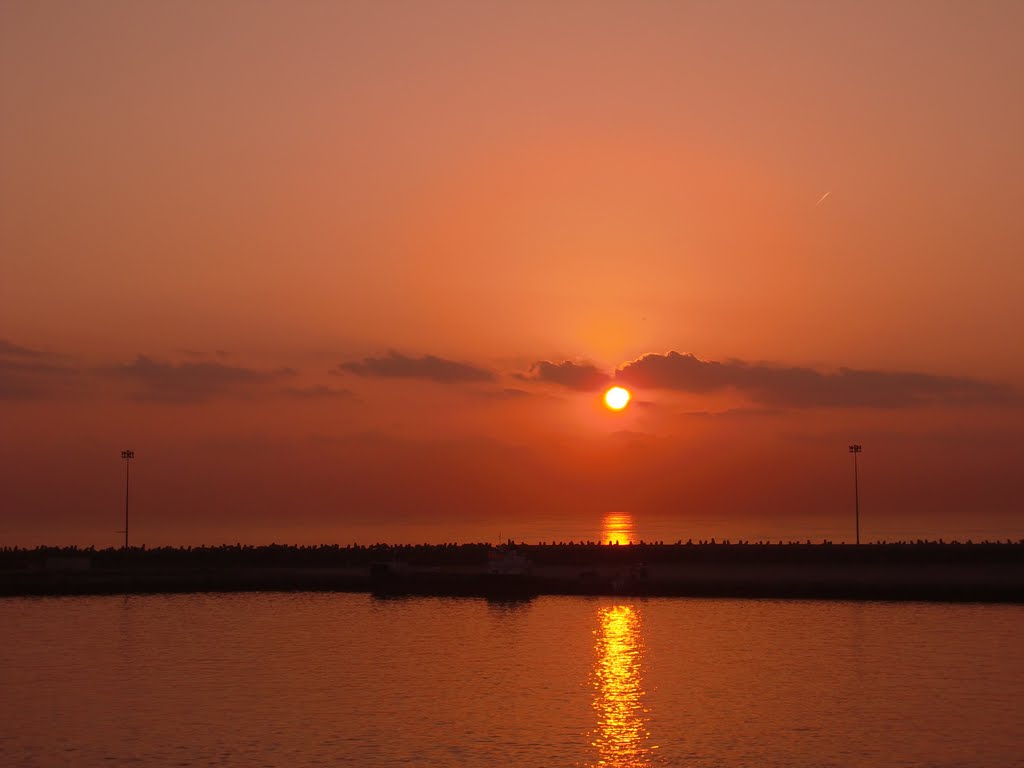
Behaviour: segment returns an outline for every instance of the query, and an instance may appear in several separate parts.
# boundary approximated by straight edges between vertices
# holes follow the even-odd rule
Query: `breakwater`
[[[923,600],[1024,603],[1024,543],[955,544],[924,542],[901,544],[836,545],[826,544],[644,544],[616,546],[593,544],[506,545],[497,549],[488,544],[348,547],[224,547],[105,550],[49,549],[0,551],[0,595],[57,595],[221,591],[273,591],[322,590],[371,592],[383,596],[418,595],[474,596],[496,599],[524,599],[543,594],[821,599]]]

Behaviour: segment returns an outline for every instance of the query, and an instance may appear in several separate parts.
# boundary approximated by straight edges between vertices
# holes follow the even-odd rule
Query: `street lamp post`
[[[856,542],[859,546],[859,493],[858,470],[858,464],[857,459],[858,455],[862,450],[862,446],[858,444],[853,444],[849,446],[849,452],[853,454],[854,460],[855,492],[855,515],[856,537]]]
[[[124,545],[125,550],[129,547],[128,532],[129,488],[130,460],[134,458],[135,454],[134,450],[123,450],[120,457],[125,460],[126,472],[125,503]]]

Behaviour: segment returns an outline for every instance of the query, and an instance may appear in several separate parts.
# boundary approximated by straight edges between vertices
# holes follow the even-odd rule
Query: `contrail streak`
[[[829,192],[824,193],[815,205],[816,205],[816,207],[822,203],[830,194],[830,190]]]

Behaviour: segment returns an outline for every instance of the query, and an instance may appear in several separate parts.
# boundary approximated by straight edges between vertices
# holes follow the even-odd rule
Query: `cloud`
[[[415,358],[407,356],[392,350],[384,357],[366,357],[361,360],[341,363],[331,373],[349,373],[363,377],[398,378],[424,379],[442,383],[494,381],[496,375],[491,371],[471,364],[444,359],[431,355]]]
[[[516,377],[524,381],[535,381],[554,384],[578,391],[587,391],[600,389],[610,383],[611,377],[592,364],[567,361],[556,363],[548,361],[538,361],[531,366],[529,374],[517,374]]]
[[[77,370],[62,363],[53,362],[54,356],[41,351],[19,346],[0,339],[0,400],[21,400],[42,399],[53,395],[67,384],[71,378],[78,374]]]
[[[942,376],[924,373],[841,368],[835,372],[823,372],[804,367],[782,366],[733,360],[722,362],[702,360],[691,354],[684,355],[673,351],[666,354],[648,354],[624,365],[616,372],[616,380],[638,387],[667,389],[695,393],[708,393],[728,389],[739,391],[758,404],[780,407],[871,407],[894,408],[915,406],[935,402],[966,405],[1015,402],[1020,400],[1019,394],[1001,385],[965,377]]]
[[[1,338],[0,340],[0,357],[13,358],[42,358],[46,354],[41,351],[19,346]]]
[[[193,362],[173,363],[157,361],[140,354],[135,360],[130,363],[99,368],[97,372],[106,377],[131,383],[137,387],[133,394],[134,399],[178,403],[201,402],[222,395],[246,395],[263,385],[281,378],[293,375],[293,371],[284,368],[273,371],[266,371],[226,365],[214,362]]]

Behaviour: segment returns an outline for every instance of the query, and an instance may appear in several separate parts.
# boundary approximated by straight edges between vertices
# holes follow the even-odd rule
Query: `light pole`
[[[857,459],[858,455],[862,450],[862,446],[858,444],[853,444],[849,446],[849,452],[853,454],[854,460],[855,492],[855,515],[856,537],[856,544],[860,544],[859,537],[859,493],[858,470],[858,464]]]
[[[128,549],[128,514],[130,462],[135,456],[134,450],[123,450],[120,457],[125,460],[126,472],[125,501],[125,514],[124,537],[124,548]]]

